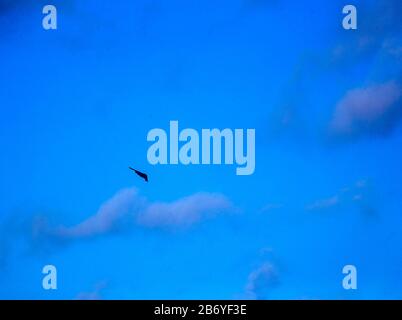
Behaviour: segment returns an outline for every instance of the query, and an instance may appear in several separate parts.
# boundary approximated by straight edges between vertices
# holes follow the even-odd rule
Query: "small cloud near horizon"
[[[102,300],[102,291],[107,287],[107,283],[106,281],[102,281],[96,284],[91,292],[82,292],[77,295],[75,299],[76,300]]]
[[[269,290],[275,287],[279,284],[279,276],[278,272],[274,266],[270,262],[265,262],[249,274],[247,283],[245,289],[247,298],[255,300],[266,299],[268,294]]]

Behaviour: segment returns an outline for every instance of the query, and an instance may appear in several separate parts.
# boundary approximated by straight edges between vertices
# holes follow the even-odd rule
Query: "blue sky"
[[[229,0],[215,1],[153,0],[85,1],[53,1],[58,10],[58,30],[45,32],[41,26],[43,1],[4,1],[0,1],[0,148],[0,299],[402,299],[401,209],[402,77],[402,7],[399,1],[354,1],[358,11],[358,30],[342,29],[342,1]],[[236,176],[234,166],[151,166],[147,160],[147,132],[154,128],[168,129],[170,120],[178,120],[180,128],[256,128],[256,172],[250,176]],[[43,291],[41,269],[51,263],[58,270],[58,291]],[[358,268],[358,291],[347,291],[342,288],[342,267],[351,264]],[[149,173],[151,183],[145,184],[128,170],[129,164]]]

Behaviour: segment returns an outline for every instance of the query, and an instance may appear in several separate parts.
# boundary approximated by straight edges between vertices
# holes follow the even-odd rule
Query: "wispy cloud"
[[[29,251],[37,253],[51,253],[56,246],[68,244],[72,241],[93,238],[132,231],[139,228],[148,229],[162,229],[166,231],[184,230],[201,222],[220,214],[231,213],[237,213],[238,209],[231,202],[228,198],[221,194],[201,192],[169,202],[152,202],[141,196],[135,187],[120,190],[114,195],[103,203],[96,212],[77,224],[70,226],[54,224],[54,217],[42,214],[38,215],[21,216],[20,219],[11,218],[0,223],[0,269],[6,265],[14,248],[13,244],[16,239],[27,241],[27,247]]]
[[[359,28],[359,32],[353,33],[349,33],[341,32],[338,44],[334,46],[332,54],[332,60],[337,65],[347,63],[355,63],[365,58],[373,56],[382,51],[386,52],[394,49],[394,40],[398,38],[402,29],[402,22],[400,18],[400,13],[402,9],[402,2],[398,0],[388,0],[386,1],[374,1],[373,3],[358,6],[358,15],[366,18],[358,20]]]
[[[309,205],[307,207],[308,210],[316,210],[327,209],[338,205],[340,201],[338,195],[335,195],[335,196],[325,199],[320,199]]]
[[[97,283],[91,292],[83,292],[79,293],[75,299],[76,300],[102,300],[102,291],[107,287],[107,283],[106,281],[102,281],[98,283]]]
[[[358,13],[358,32],[346,32],[341,28],[335,28],[328,38],[328,45],[316,50],[309,50],[302,52],[287,85],[282,90],[282,97],[278,104],[269,115],[268,137],[276,139],[283,137],[305,142],[327,142],[326,133],[330,132],[332,138],[341,138],[349,140],[358,136],[376,135],[383,136],[396,127],[401,118],[401,99],[392,104],[391,99],[400,92],[400,86],[395,82],[386,83],[382,85],[356,88],[347,93],[338,104],[328,124],[322,125],[322,116],[327,117],[322,107],[315,107],[317,84],[330,78],[339,79],[344,84],[357,79],[363,83],[381,83],[386,79],[395,79],[400,82],[402,52],[401,48],[402,22],[400,15],[402,8],[402,2],[398,0],[378,0],[370,3],[356,4]],[[340,106],[357,102],[363,108],[385,112],[375,119],[361,118],[369,115],[369,111],[364,114],[358,111],[356,106],[346,107]],[[367,68],[368,72],[361,72],[362,65]],[[346,110],[357,111],[356,115],[351,114]],[[382,94],[381,90],[385,91],[384,99]],[[367,102],[363,96],[369,97]],[[324,101],[321,96],[318,101]],[[341,2],[338,8],[342,8]],[[336,105],[336,101],[330,103]]]
[[[230,201],[224,196],[220,194],[202,193],[198,193],[170,203],[155,203],[151,204],[142,212],[138,215],[138,224],[149,227],[176,227],[174,226],[186,227],[190,226],[200,221],[201,219],[212,216],[219,213],[234,209]]]
[[[398,124],[402,117],[402,86],[394,82],[389,82],[384,84],[351,90],[346,95],[338,104],[335,111],[331,125],[331,130],[335,135],[343,137],[355,137],[365,135],[382,135],[388,133]]]
[[[359,180],[352,185],[341,189],[334,195],[330,197],[322,199],[319,199],[311,203],[306,206],[306,210],[314,212],[327,212],[331,210],[338,210],[347,206],[356,206],[365,214],[369,214],[371,215],[376,212],[375,206],[373,204],[373,200],[370,196],[371,187],[368,181],[364,179]]]
[[[72,227],[60,227],[54,232],[59,236],[65,238],[77,238],[97,235],[111,232],[118,227],[119,222],[121,222],[124,217],[135,213],[144,202],[144,200],[138,196],[137,190],[133,189],[123,189],[115,194],[112,198],[106,201],[99,209],[95,215],[91,216],[77,225]]]
[[[278,272],[274,266],[270,262],[265,262],[260,266],[249,274],[247,283],[245,288],[246,292],[246,296],[250,299],[266,299],[268,294],[269,290],[275,287],[279,284],[279,276]]]
[[[77,225],[69,227],[65,226],[54,228],[48,228],[47,233],[54,237],[62,239],[74,239],[92,237],[100,235],[109,234],[124,228],[135,227],[154,228],[177,229],[181,229],[189,227],[203,220],[214,216],[219,213],[232,212],[236,210],[230,201],[222,194],[206,193],[197,193],[177,200],[172,202],[151,202],[139,195],[137,189],[123,189],[118,192],[110,199],[103,204],[96,213]]]

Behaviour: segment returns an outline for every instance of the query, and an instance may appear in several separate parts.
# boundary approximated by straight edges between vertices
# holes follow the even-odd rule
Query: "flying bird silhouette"
[[[128,168],[130,169],[136,173],[136,174],[147,182],[148,182],[148,175],[135,169],[131,167]]]

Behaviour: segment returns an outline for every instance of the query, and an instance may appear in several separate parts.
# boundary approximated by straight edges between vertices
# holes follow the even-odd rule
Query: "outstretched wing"
[[[141,172],[137,170],[135,170],[136,174],[140,176],[142,178],[147,182],[148,182],[148,176],[144,173]]]
[[[148,175],[135,169],[131,167],[128,168],[130,169],[136,173],[136,174],[142,178],[147,182],[148,182]]]

